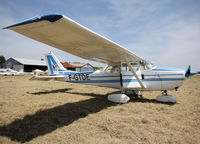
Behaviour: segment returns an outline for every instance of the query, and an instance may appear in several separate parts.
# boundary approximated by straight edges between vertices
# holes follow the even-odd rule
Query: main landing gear
[[[121,93],[117,94],[112,94],[108,95],[108,100],[115,103],[127,103],[130,99],[125,93],[125,89],[123,88],[121,88]]]
[[[171,95],[168,95],[167,90],[165,90],[163,91],[161,96],[158,96],[156,100],[160,102],[162,102],[175,103],[176,101],[176,97]]]
[[[114,94],[108,95],[108,100],[112,102],[119,103],[126,103],[131,99],[127,96],[137,96],[135,97],[141,96],[139,97],[143,98],[142,96],[142,92],[138,90],[129,90],[122,88],[121,89],[121,93],[119,94]]]
[[[125,94],[125,90],[123,89],[122,88],[121,93],[117,94],[112,94],[108,95],[108,100],[115,103],[126,103],[131,99]],[[165,89],[163,92],[162,90],[162,95],[157,97],[156,99],[158,102],[171,103],[176,103],[176,96],[168,95],[167,91]],[[141,92],[139,91],[133,91],[134,93],[141,97]],[[127,94],[129,93],[131,94],[129,91]]]
[[[114,94],[108,95],[108,100],[115,103],[126,103],[131,99],[125,94],[120,94],[122,93],[118,94]]]

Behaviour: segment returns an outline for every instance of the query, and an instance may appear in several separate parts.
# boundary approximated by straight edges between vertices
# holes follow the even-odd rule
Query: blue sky
[[[49,0],[11,0],[0,0],[0,17],[1,21],[0,26],[2,28],[33,17],[53,13],[58,13],[63,14],[94,31],[123,46],[140,56],[160,66],[166,66],[184,68],[186,69],[188,65],[191,65],[193,70],[200,70],[200,0],[164,0],[160,1],[150,0],[55,0],[57,1]],[[28,38],[9,30],[0,30],[0,55],[4,55],[6,58],[15,57],[37,59],[43,58],[46,52],[53,51],[58,58],[62,61],[83,61],[88,62],[77,57]],[[99,65],[96,63],[91,62],[93,65]]]

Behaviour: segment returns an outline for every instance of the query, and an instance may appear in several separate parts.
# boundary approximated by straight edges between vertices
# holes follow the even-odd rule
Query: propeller
[[[187,70],[185,72],[185,77],[189,77],[196,74],[198,73],[194,71],[191,71],[191,66],[189,65]]]

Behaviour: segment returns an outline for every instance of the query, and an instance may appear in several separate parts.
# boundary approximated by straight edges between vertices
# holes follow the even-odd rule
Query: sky
[[[62,14],[74,20],[82,25],[119,44],[141,57],[153,63],[158,66],[174,67],[187,69],[188,65],[191,65],[193,71],[200,71],[200,0],[162,0],[158,1],[154,0],[55,0],[0,0],[0,28],[2,28],[14,24],[33,17],[49,14],[56,13]],[[11,57],[20,58],[39,59],[44,58],[44,54],[53,51],[60,61],[83,62],[89,62],[95,66],[104,66],[101,64],[85,60],[49,46],[26,37],[10,30],[4,30],[0,29],[0,55],[4,55],[7,59]]]

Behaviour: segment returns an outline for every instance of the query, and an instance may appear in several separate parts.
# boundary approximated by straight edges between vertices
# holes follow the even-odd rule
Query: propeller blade
[[[197,72],[193,71],[191,71],[191,66],[189,64],[188,68],[185,73],[185,77],[189,77],[193,75],[198,74]]]

